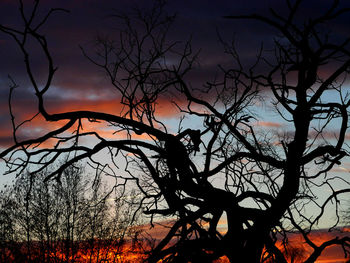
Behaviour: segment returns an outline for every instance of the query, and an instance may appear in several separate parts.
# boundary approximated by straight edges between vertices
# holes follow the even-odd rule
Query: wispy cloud
[[[259,121],[254,124],[257,126],[266,127],[279,128],[280,128],[284,125],[282,124],[277,122],[265,121]]]

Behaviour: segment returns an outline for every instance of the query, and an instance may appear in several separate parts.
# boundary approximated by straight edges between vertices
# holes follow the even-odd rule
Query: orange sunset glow
[[[345,256],[344,252],[341,246],[334,245],[327,248],[323,251],[321,256],[315,261],[321,263],[344,263],[349,261],[349,255]],[[294,249],[300,249],[301,253],[300,257],[296,258],[294,262],[302,262],[307,259],[308,255],[310,255],[313,251],[311,247],[307,245],[303,237],[299,234],[290,234],[288,238],[288,245]],[[342,233],[340,235],[337,233],[332,233],[325,231],[316,231],[310,234],[310,239],[318,246],[327,241],[335,237],[335,236],[342,237],[350,235],[346,230],[347,229],[342,229]],[[277,245],[282,251],[284,250],[283,245],[280,240]]]
[[[135,243],[128,241],[123,244],[110,244],[106,245],[102,240],[95,240],[93,249],[89,248],[89,242],[77,244],[80,249],[74,253],[74,256],[67,255],[67,251],[58,244],[49,254],[44,255],[36,253],[35,246],[31,251],[29,256],[27,252],[25,244],[16,244],[22,252],[21,252],[24,262],[26,262],[40,258],[45,258],[50,259],[50,262],[66,262],[67,260],[70,262],[84,263],[91,262],[105,262],[124,263],[143,262],[147,256],[145,252],[149,250],[149,241],[139,241]],[[292,260],[291,256],[287,256],[288,262],[300,263],[305,261],[312,251],[312,250],[305,242],[300,234],[290,234],[288,237],[287,249],[292,249],[299,252]],[[349,262],[350,258],[345,258],[343,250],[340,246],[331,246],[324,251],[321,256],[317,259],[316,263],[344,263]],[[317,245],[319,245],[335,237],[335,234],[324,231],[316,231],[310,236]],[[20,254],[15,255],[9,250],[5,249],[6,256],[16,262],[19,262]],[[151,231],[153,237],[161,237],[164,233],[156,228]],[[229,261],[226,257],[222,257],[214,261],[216,263],[228,263]],[[277,247],[284,251],[285,249],[281,241],[278,240]],[[348,235],[347,229],[344,228],[340,237]],[[142,227],[146,229],[150,227]]]

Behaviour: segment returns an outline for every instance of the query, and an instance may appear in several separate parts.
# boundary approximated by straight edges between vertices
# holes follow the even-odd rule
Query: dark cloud
[[[58,69],[52,91],[48,94],[47,98],[50,105],[62,105],[62,108],[67,108],[69,103],[88,105],[92,104],[92,97],[106,102],[106,98],[113,98],[115,93],[102,73],[83,56],[78,45],[85,47],[88,52],[92,52],[92,41],[97,34],[109,34],[116,37],[116,27],[115,20],[108,16],[116,12],[128,12],[135,5],[145,9],[155,1],[105,0],[49,0],[42,2],[38,12],[38,20],[52,7],[61,7],[67,9],[70,13],[59,12],[53,15],[46,25],[42,28],[42,32],[47,36],[50,49]],[[263,41],[267,48],[271,45],[276,34],[270,27],[253,21],[248,21],[224,19],[224,15],[250,14],[251,13],[268,14],[271,6],[275,8],[281,16],[285,16],[288,10],[284,1],[276,0],[261,1],[257,0],[225,0],[221,1],[201,0],[189,1],[185,0],[169,1],[167,8],[167,13],[177,13],[177,20],[170,32],[170,39],[175,40],[186,41],[191,34],[193,43],[193,50],[201,50],[197,67],[189,77],[193,87],[200,87],[208,81],[212,80],[218,71],[218,64],[230,65],[232,59],[223,53],[223,47],[218,41],[217,31],[228,42],[235,36],[238,49],[243,61],[248,63],[254,60],[259,46]],[[18,117],[18,121],[36,112],[36,101],[24,68],[23,57],[19,49],[8,36],[0,33],[0,120],[3,127],[10,127],[7,107],[9,74],[16,80],[20,87],[16,90],[14,98],[14,110]],[[11,26],[20,27],[23,23],[20,19],[17,1],[8,1],[1,2],[0,17],[0,23]],[[332,1],[326,0],[306,0],[296,15],[301,18],[316,16],[324,11]],[[33,43],[29,43],[33,51],[30,58],[36,75],[44,80],[46,75],[46,62],[37,46]],[[330,29],[334,34],[336,39],[350,35],[350,16],[344,15],[330,25]],[[33,1],[24,1],[28,13]],[[349,1],[342,0],[340,4],[350,6]]]

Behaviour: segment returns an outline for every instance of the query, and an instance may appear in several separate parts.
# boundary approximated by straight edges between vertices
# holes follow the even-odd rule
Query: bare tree
[[[74,166],[65,170],[62,175],[61,182],[52,181],[44,182],[48,172],[44,171],[34,177],[24,174],[17,178],[15,184],[6,191],[1,192],[0,221],[0,239],[1,245],[0,262],[107,262],[124,262],[127,257],[132,239],[137,231],[137,224],[141,224],[138,217],[132,218],[138,206],[135,193],[126,194],[121,199],[119,195],[110,193],[103,188],[101,182],[92,186],[87,183],[89,176],[85,175],[81,166]]]
[[[14,210],[16,209],[16,205],[11,197],[9,189],[0,191],[0,248],[1,246],[0,253],[0,262],[9,262],[14,259],[13,256],[15,254],[19,255],[20,251],[19,247],[16,243],[18,234],[15,230],[15,225],[13,221],[14,215]]]
[[[210,262],[224,256],[234,263],[236,258],[244,258],[245,262],[263,262],[266,252],[274,262],[287,262],[287,258],[275,244],[280,234],[287,240],[287,231],[298,230],[313,251],[304,261],[313,263],[327,246],[340,245],[348,255],[350,242],[349,237],[336,238],[319,245],[311,240],[309,234],[323,217],[327,206],[334,201],[337,219],[339,195],[350,192],[349,181],[333,173],[332,169],[348,154],[345,143],[348,121],[349,96],[344,89],[350,64],[349,38],[335,42],[322,27],[338,17],[348,13],[348,9],[340,8],[337,0],[332,1],[329,9],[319,16],[300,21],[297,15],[303,1],[285,1],[289,12],[285,17],[272,9],[268,17],[258,14],[226,17],[233,19],[252,19],[270,26],[280,34],[275,39],[272,56],[261,51],[256,62],[248,68],[242,63],[234,46],[225,45],[225,50],[235,61],[231,69],[222,68],[222,79],[207,83],[204,88],[191,87],[188,76],[198,54],[193,52],[189,42],[181,43],[168,41],[167,35],[175,16],[165,15],[163,2],[157,2],[149,12],[136,11],[132,16],[118,15],[114,17],[123,25],[117,41],[107,38],[97,38],[96,55],[90,55],[83,49],[83,54],[94,64],[105,71],[112,85],[119,94],[122,110],[113,114],[91,111],[75,111],[59,113],[48,112],[45,103],[45,95],[52,85],[56,70],[42,27],[51,14],[61,9],[52,9],[45,17],[35,19],[39,1],[35,1],[32,12],[28,17],[24,14],[22,0],[19,5],[25,28],[15,29],[0,24],[0,31],[11,36],[24,54],[26,70],[38,101],[38,113],[48,122],[56,122],[59,127],[42,136],[21,141],[15,136],[20,127],[12,114],[15,144],[0,153],[0,157],[6,159],[10,172],[21,172],[30,163],[37,164],[34,173],[43,170],[68,152],[72,153],[66,163],[62,164],[45,178],[60,180],[62,173],[69,165],[86,158],[99,172],[116,178],[116,187],[124,188],[127,183],[136,183],[143,195],[140,206],[151,219],[151,223],[160,216],[174,220],[168,232],[151,252],[148,261],[155,262],[162,259],[166,262]],[[202,128],[183,127],[181,122],[177,131],[170,129],[158,114],[158,101],[170,94],[177,97],[175,104],[183,115],[200,121]],[[271,92],[273,109],[292,130],[284,134],[263,129],[253,123],[260,117],[256,110],[266,92]],[[46,60],[47,68],[44,84],[36,77],[30,64],[32,51],[27,44],[28,39],[36,41]],[[97,123],[113,128],[116,138],[105,137],[98,130],[84,131],[84,125],[92,126]],[[110,163],[100,163],[95,155],[103,151],[110,155]],[[327,199],[318,199],[318,189],[331,191]],[[219,221],[224,218],[227,222],[227,231],[221,232]],[[93,147],[81,143],[81,138],[88,138],[95,143]],[[317,214],[306,216],[304,211],[313,206]],[[343,181],[343,189],[334,189],[335,180]],[[42,145],[49,139],[55,142],[52,147]],[[115,172],[121,164],[127,173]],[[15,90],[16,84],[13,80],[10,94]],[[334,99],[326,95],[330,92],[336,95]],[[339,126],[331,126],[335,121]]]

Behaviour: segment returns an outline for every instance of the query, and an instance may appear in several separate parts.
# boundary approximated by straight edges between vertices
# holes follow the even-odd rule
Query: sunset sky
[[[49,20],[44,29],[55,63],[59,68],[50,92],[46,97],[47,104],[53,110],[63,111],[69,109],[92,109],[102,111],[114,112],[118,111],[118,106],[114,102],[116,95],[102,72],[83,57],[79,44],[89,52],[93,46],[93,40],[98,35],[108,35],[114,37],[116,25],[116,21],[110,15],[122,12],[128,13],[132,7],[137,6],[144,8],[151,5],[151,1],[107,0],[99,1],[95,0],[79,1],[55,1],[49,0],[41,4],[40,14],[52,7],[60,7],[69,10],[69,14],[63,12],[54,14]],[[263,14],[268,12],[269,5],[282,12],[286,11],[283,1],[276,0],[262,1],[243,0],[214,2],[210,1],[169,1],[167,7],[169,14],[177,13],[178,17],[170,32],[171,40],[187,41],[192,36],[193,51],[200,50],[198,65],[191,75],[191,85],[200,88],[208,81],[212,80],[218,71],[218,65],[229,65],[231,58],[224,54],[222,45],[218,41],[217,30],[226,41],[230,41],[234,37],[242,61],[248,64],[254,60],[262,42],[267,50],[271,45],[275,35],[271,28],[252,21],[237,21],[222,18],[226,15],[257,13]],[[10,82],[7,76],[13,77],[20,87],[16,91],[14,95],[14,111],[18,121],[31,116],[36,110],[36,103],[32,90],[28,85],[28,80],[24,70],[23,59],[18,49],[8,37],[2,34],[0,38],[0,119],[2,126],[0,134],[0,146],[10,145],[13,141],[10,133],[11,129],[9,119],[7,102]],[[0,22],[9,25],[21,25],[18,12],[18,1],[1,1]],[[303,11],[298,15],[311,14],[317,14],[329,6],[329,1],[312,1],[302,5]],[[336,36],[343,36],[350,33],[350,18],[344,16],[331,26]],[[45,65],[39,54],[32,56],[34,66],[38,75],[45,72]],[[175,112],[170,104],[166,103],[163,109],[165,116],[171,117]],[[263,121],[266,126],[280,127],[273,118]],[[32,1],[26,0],[27,5]]]
[[[50,109],[60,111],[82,109],[92,109],[101,111],[116,112],[120,106],[114,103],[116,95],[103,73],[88,61],[82,54],[79,45],[92,54],[93,40],[98,35],[107,35],[115,37],[116,22],[110,15],[122,12],[128,13],[132,7],[137,6],[144,8],[150,7],[152,1],[107,0],[99,1],[95,0],[79,1],[58,1],[48,0],[41,4],[39,13],[44,14],[50,7],[60,7],[69,10],[69,14],[61,12],[54,14],[49,20],[43,30],[49,41],[49,46],[55,62],[59,69],[55,77],[54,84],[49,94],[45,97]],[[254,60],[262,42],[267,49],[271,46],[275,33],[268,27],[256,22],[243,20],[237,21],[222,18],[226,15],[257,13],[263,14],[268,12],[269,5],[282,13],[286,11],[284,1],[275,0],[263,1],[244,0],[215,2],[211,1],[169,1],[167,8],[169,14],[176,13],[178,17],[170,32],[171,40],[187,41],[192,36],[193,51],[200,50],[198,64],[191,76],[191,85],[200,88],[208,81],[212,80],[218,71],[218,65],[229,65],[231,58],[224,54],[222,45],[218,41],[217,31],[227,41],[235,40],[242,61],[248,64]],[[12,141],[7,102],[10,82],[7,76],[13,77],[19,86],[14,95],[14,111],[18,121],[29,117],[36,112],[36,103],[33,92],[28,85],[28,80],[24,70],[23,59],[19,50],[9,38],[2,34],[0,38],[0,119],[2,126],[0,134],[0,146],[10,145]],[[17,26],[21,25],[18,12],[18,1],[1,0],[0,23]],[[307,14],[317,14],[329,6],[329,1],[321,1],[311,0],[303,4],[300,16]],[[335,36],[341,37],[350,33],[350,17],[344,16],[331,26]],[[38,75],[46,71],[40,53],[32,55],[33,65]],[[166,100],[163,108],[164,116],[171,118],[175,111]],[[280,127],[275,119],[268,119],[260,123],[267,126]],[[32,1],[26,0],[26,5]]]
[[[79,46],[83,47],[88,54],[93,54],[94,38],[108,35],[114,38],[118,25],[111,15],[122,12],[129,13],[134,6],[145,8],[150,7],[152,0],[44,0],[40,7],[40,14],[44,14],[51,6],[67,9],[69,13],[59,12],[54,14],[43,29],[48,39],[49,49],[58,68],[51,90],[45,97],[49,111],[56,112],[85,109],[113,113],[120,113],[121,105],[115,102],[118,96],[101,70],[89,62],[83,55]],[[252,21],[224,19],[224,16],[231,15],[256,13],[267,14],[271,5],[283,15],[287,11],[283,0],[224,0],[220,1],[200,0],[170,0],[166,8],[169,14],[177,13],[177,19],[170,31],[170,39],[185,42],[191,37],[194,51],[200,50],[198,62],[189,77],[192,86],[201,89],[206,82],[214,79],[218,71],[218,65],[229,66],[232,58],[224,54],[222,45],[218,40],[218,33],[228,42],[234,38],[242,61],[247,64],[252,63],[263,41],[265,50],[272,47],[275,33],[270,27]],[[9,37],[0,33],[0,150],[13,144],[10,116],[8,110],[9,74],[19,86],[15,91],[13,99],[13,109],[17,123],[30,118],[37,112],[36,98],[27,78],[20,51]],[[18,12],[18,3],[14,0],[0,0],[0,24],[17,27],[22,25]],[[314,15],[322,13],[329,5],[329,0],[306,0],[297,16]],[[169,100],[162,98],[159,103],[159,115],[171,125],[181,116]],[[333,32],[335,40],[350,35],[350,15],[342,16],[328,28]],[[253,125],[284,131],[291,128],[274,114],[266,113],[263,119],[256,121]],[[24,139],[36,134],[41,134],[55,126],[43,126],[41,117],[34,119],[32,123],[19,131],[20,138]],[[39,51],[33,45],[32,64],[37,75],[44,74],[46,69]],[[333,171],[342,176],[348,176],[350,169],[350,163],[348,159]],[[340,5],[350,7],[349,0],[342,0]],[[4,163],[0,161],[0,174],[4,173]],[[268,105],[270,94],[266,91],[264,97]],[[331,216],[323,223],[325,227],[332,219]],[[1,177],[0,184],[4,184],[8,180]],[[25,4],[30,4],[31,0],[24,0]],[[350,197],[344,195],[345,199]]]
[[[107,0],[101,1],[96,0],[78,1],[43,1],[40,6],[39,14],[43,14],[53,7],[66,8],[70,13],[58,12],[51,17],[43,30],[48,39],[49,47],[58,70],[49,93],[45,96],[47,108],[53,112],[62,112],[68,110],[86,109],[112,113],[119,112],[121,108],[119,104],[115,102],[118,96],[109,83],[103,72],[91,63],[83,56],[79,46],[83,47],[89,54],[93,54],[94,40],[98,35],[115,37],[118,26],[115,19],[110,16],[117,13],[128,13],[136,6],[146,9],[151,6],[152,1]],[[226,42],[234,39],[242,61],[248,65],[256,58],[257,52],[263,42],[266,50],[271,47],[276,33],[269,27],[253,21],[242,20],[238,21],[222,18],[226,15],[257,13],[262,14],[268,13],[271,6],[282,13],[287,11],[284,2],[279,0],[261,1],[243,0],[231,1],[182,1],[170,1],[166,7],[169,14],[177,13],[177,19],[170,31],[169,36],[170,40],[186,42],[192,36],[193,51],[200,50],[198,62],[190,76],[190,82],[192,86],[201,89],[206,82],[213,80],[219,70],[217,65],[230,66],[231,58],[224,54],[222,45],[218,40],[218,32]],[[37,111],[34,93],[30,86],[24,68],[22,55],[11,39],[1,33],[0,38],[0,120],[1,124],[0,137],[0,147],[5,147],[13,144],[12,131],[8,109],[9,80],[8,75],[12,77],[19,86],[14,92],[13,109],[17,123],[33,116]],[[20,27],[21,23],[17,1],[3,0],[1,4],[0,15],[0,23],[11,26]],[[329,1],[308,0],[302,6],[302,10],[298,14],[301,18],[307,14],[313,16],[317,15],[329,7]],[[330,26],[335,38],[341,38],[350,34],[350,16],[342,16]],[[32,123],[19,130],[20,138],[24,138],[50,130],[50,125],[42,126],[42,119],[36,118]],[[265,114],[263,119],[256,122],[258,126],[286,131],[290,128],[273,114]],[[177,120],[179,113],[169,100],[163,98],[160,102],[159,111],[164,119]],[[31,58],[36,75],[45,74],[46,66],[39,50],[34,46]],[[341,167],[337,167],[337,171],[342,173],[350,171],[350,164],[346,161]],[[268,111],[270,96],[267,92],[264,97]],[[343,7],[350,4],[346,1],[341,1]],[[25,4],[30,6],[31,1],[27,0]]]

